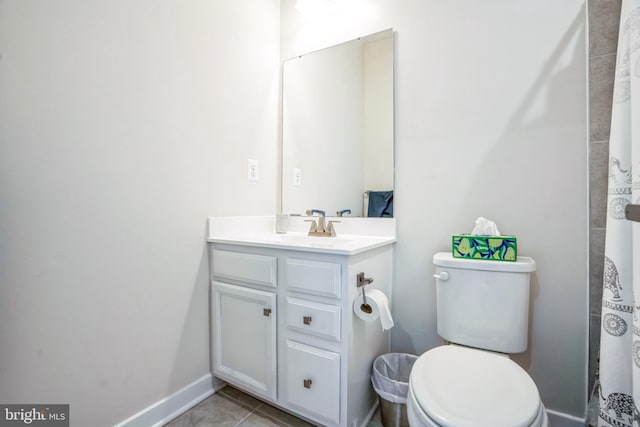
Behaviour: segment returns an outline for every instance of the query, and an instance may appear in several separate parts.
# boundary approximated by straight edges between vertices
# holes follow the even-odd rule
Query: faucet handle
[[[317,213],[318,214],[322,216],[326,216],[326,211],[319,209],[310,209],[312,210],[307,210],[306,213],[307,215],[311,216]]]
[[[311,224],[309,232],[317,232],[317,225],[315,221],[316,220],[303,220],[306,222],[311,222]]]
[[[331,237],[336,237],[337,235],[333,224],[335,223],[339,223],[342,221],[338,221],[332,220],[333,221],[329,221],[326,230],[326,232],[330,234]]]

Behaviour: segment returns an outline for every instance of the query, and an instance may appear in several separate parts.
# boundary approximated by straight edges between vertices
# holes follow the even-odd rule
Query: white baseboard
[[[549,427],[583,427],[586,425],[586,421],[584,418],[580,418],[559,412],[552,410],[547,409],[547,412],[549,420]]]
[[[363,421],[360,427],[364,427],[368,426],[371,421],[376,413],[378,409],[379,405],[379,401],[380,400],[376,399],[375,403]]]
[[[212,376],[211,374],[207,374],[176,392],[144,409],[138,413],[119,423],[114,427],[160,427],[193,407],[224,387],[225,383]],[[549,427],[584,427],[587,420],[556,411],[547,409],[549,420]],[[376,405],[367,416],[366,425],[377,409]]]
[[[162,426],[199,403],[213,394],[225,385],[216,380],[211,374],[208,374],[181,389],[169,396],[155,403],[116,425],[115,427],[158,427]]]

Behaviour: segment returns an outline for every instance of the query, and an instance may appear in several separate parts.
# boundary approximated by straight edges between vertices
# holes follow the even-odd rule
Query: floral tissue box
[[[517,261],[517,245],[515,236],[489,236],[462,234],[462,235],[452,235],[452,254],[454,258],[464,258],[488,260],[501,261]]]

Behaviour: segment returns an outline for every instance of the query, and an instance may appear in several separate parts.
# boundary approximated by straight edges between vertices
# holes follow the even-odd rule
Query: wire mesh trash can
[[[418,356],[402,353],[390,353],[379,356],[375,359],[373,365],[373,371],[371,379],[374,389],[379,396],[381,420],[384,427],[408,427],[407,413],[406,406],[409,384],[409,376],[414,363],[418,358]]]

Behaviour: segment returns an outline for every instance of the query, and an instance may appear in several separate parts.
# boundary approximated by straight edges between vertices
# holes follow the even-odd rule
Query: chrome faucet
[[[333,223],[338,221],[329,221],[327,225],[325,225],[325,211],[316,209],[311,210],[307,210],[306,214],[310,216],[317,212],[318,215],[317,222],[312,219],[304,221],[311,222],[311,225],[307,236],[328,237],[337,237]]]

